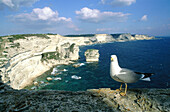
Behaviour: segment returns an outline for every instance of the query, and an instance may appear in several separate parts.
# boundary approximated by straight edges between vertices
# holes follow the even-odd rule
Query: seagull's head
[[[111,60],[112,62],[117,61],[117,56],[115,55],[111,55]]]

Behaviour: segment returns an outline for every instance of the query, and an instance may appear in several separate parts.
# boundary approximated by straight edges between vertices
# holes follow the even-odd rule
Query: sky
[[[151,36],[170,36],[170,0],[0,0],[0,35],[2,36],[7,35],[18,34],[53,33],[62,35],[75,34],[104,34],[102,33],[109,34],[122,33],[141,34],[145,34]]]

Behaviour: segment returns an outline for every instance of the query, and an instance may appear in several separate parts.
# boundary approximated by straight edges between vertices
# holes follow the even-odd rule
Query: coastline
[[[80,37],[70,37],[66,37],[59,35],[45,35],[48,36],[44,38],[36,36],[30,36],[19,39],[18,39],[11,41],[5,43],[4,47],[8,49],[3,49],[3,53],[8,56],[6,56],[9,61],[5,61],[7,62],[1,68],[2,73],[1,74],[3,82],[8,84],[15,89],[21,89],[28,85],[29,84],[38,76],[47,71],[54,66],[61,64],[67,64],[72,63],[72,60],[78,60],[79,56],[79,46],[98,44],[112,42],[132,41],[137,40],[147,40],[154,39],[154,37],[150,37],[143,35],[137,35],[133,36],[130,34],[113,35],[105,34],[96,34],[92,37]],[[3,38],[10,39],[14,37],[12,37],[5,37]]]

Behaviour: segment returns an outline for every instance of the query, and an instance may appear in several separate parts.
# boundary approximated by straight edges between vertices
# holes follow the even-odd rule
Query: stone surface
[[[86,61],[89,62],[99,61],[99,55],[100,57],[99,50],[95,49],[89,49],[87,50],[86,50],[84,54],[86,58]]]

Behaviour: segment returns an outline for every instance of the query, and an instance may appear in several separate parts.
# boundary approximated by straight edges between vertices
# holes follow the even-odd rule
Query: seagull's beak
[[[115,61],[114,60],[111,56],[111,61]]]

